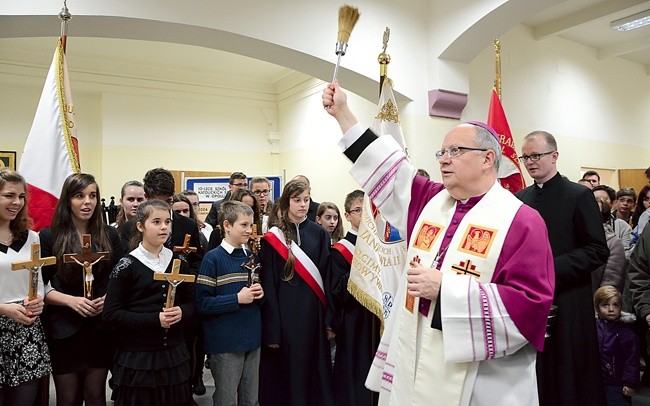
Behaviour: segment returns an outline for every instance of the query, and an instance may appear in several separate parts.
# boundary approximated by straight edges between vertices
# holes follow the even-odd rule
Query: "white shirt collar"
[[[171,250],[163,246],[161,252],[157,255],[147,251],[143,246],[141,242],[137,248],[133,250],[130,254],[139,260],[155,272],[160,273],[164,273],[172,259],[173,255]]]
[[[220,245],[224,248],[229,255],[231,255],[233,251],[237,248],[242,248],[246,254],[246,245],[244,244],[241,245],[241,247],[236,247],[227,242],[224,237]]]

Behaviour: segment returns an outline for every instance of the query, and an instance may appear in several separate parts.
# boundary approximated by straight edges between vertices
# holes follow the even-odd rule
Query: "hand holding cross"
[[[255,258],[253,254],[251,254],[247,262],[242,264],[241,263],[241,267],[247,271],[247,286],[250,287],[255,283],[255,272],[262,266],[255,262]]]
[[[167,298],[165,307],[170,308],[174,306],[175,297],[176,291],[177,286],[184,282],[189,282],[191,283],[195,281],[196,277],[190,274],[181,274],[180,271],[181,259],[174,259],[172,266],[172,273],[154,273],[153,278],[155,280],[163,280],[167,281],[169,285],[168,287]]]
[[[52,256],[43,258],[40,257],[40,243],[33,243],[31,249],[31,259],[28,261],[23,261],[12,263],[11,266],[12,271],[25,270],[29,270],[29,278],[28,299],[33,300],[37,297],[38,285],[38,273],[42,266],[47,265],[54,265],[56,262],[56,257]]]

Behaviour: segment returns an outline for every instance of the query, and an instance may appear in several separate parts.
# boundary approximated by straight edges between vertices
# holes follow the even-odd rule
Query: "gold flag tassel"
[[[346,5],[340,7],[339,11],[338,28],[338,34],[335,53],[338,57],[333,76],[332,83],[336,80],[340,64],[341,58],[346,53],[349,39],[352,31],[359,18],[360,14],[358,8]]]

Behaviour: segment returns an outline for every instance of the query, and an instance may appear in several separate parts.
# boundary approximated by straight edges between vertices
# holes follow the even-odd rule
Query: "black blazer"
[[[43,322],[48,337],[56,339],[62,339],[73,335],[79,331],[86,322],[101,323],[101,315],[90,318],[84,318],[67,306],[48,305],[43,314]],[[107,226],[105,228],[109,237],[112,251],[110,259],[106,261],[101,261],[93,266],[94,279],[93,284],[94,297],[99,297],[106,294],[109,275],[114,266],[124,255],[124,250],[115,227]],[[75,296],[83,296],[82,269],[76,264],[69,265],[80,268],[78,282],[71,283],[63,281],[56,272],[63,263],[63,257],[57,257],[57,264],[43,267],[42,272],[44,282],[50,284],[56,291]],[[53,256],[53,238],[51,229],[47,228],[40,231],[41,257]],[[93,251],[98,251],[95,245]]]

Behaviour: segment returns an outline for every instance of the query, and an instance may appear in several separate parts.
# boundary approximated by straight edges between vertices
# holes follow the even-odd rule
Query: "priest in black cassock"
[[[547,226],[554,259],[556,282],[553,304],[558,306],[557,319],[550,331],[551,336],[547,339],[543,353],[539,353],[537,367],[540,405],[605,405],[605,398],[600,369],[598,342],[592,301],[591,272],[606,262],[609,254],[598,206],[590,189],[564,178],[558,173],[556,165],[558,157],[557,144],[553,136],[545,131],[534,131],[525,137],[520,158],[535,183],[517,193],[518,198],[539,212]]]
[[[360,189],[347,194],[344,206],[346,219],[351,223],[351,229],[344,238],[332,246],[330,254],[330,261],[328,274],[331,294],[330,304],[331,318],[330,326],[336,335],[336,350],[333,379],[336,406],[367,406],[376,405],[378,401],[378,393],[371,391],[365,387],[365,381],[379,343],[379,319],[355,299],[348,290],[348,283],[357,235],[358,228],[361,221],[364,193]]]

